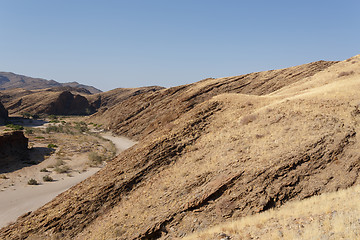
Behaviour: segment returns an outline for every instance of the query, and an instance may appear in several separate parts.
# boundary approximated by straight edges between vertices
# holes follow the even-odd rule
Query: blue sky
[[[209,77],[221,77],[239,75],[252,72],[289,67],[319,60],[343,60],[360,53],[360,19],[359,14],[360,0],[342,1],[321,0],[315,1],[275,1],[191,0],[124,0],[0,0],[0,71],[8,71],[29,76],[55,80],[61,82],[77,81],[84,84],[92,85],[102,90],[108,90],[119,87],[135,87],[157,85],[168,87],[194,82]]]

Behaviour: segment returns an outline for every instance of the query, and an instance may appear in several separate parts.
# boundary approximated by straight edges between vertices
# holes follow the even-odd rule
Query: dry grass
[[[251,216],[245,217],[239,220],[225,223],[185,238],[186,240],[199,239],[203,240],[218,239],[226,235],[233,239],[316,239],[360,239],[360,205],[359,201],[360,197],[360,186],[356,186],[348,189],[336,192],[324,194],[300,201],[291,202],[278,209],[272,210]]]

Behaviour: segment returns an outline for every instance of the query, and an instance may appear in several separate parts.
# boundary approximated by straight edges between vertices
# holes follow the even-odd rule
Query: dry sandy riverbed
[[[85,166],[88,159],[88,153],[82,153],[80,152],[66,158],[65,162],[73,169],[70,174],[62,174],[51,171],[50,174],[54,181],[48,182],[43,181],[39,182],[39,185],[28,185],[27,183],[30,178],[39,179],[46,175],[49,175],[49,172],[41,172],[40,170],[45,168],[49,169],[49,164],[53,164],[56,160],[58,149],[57,152],[53,154],[38,164],[22,168],[18,170],[4,174],[7,179],[0,179],[0,228],[14,221],[20,216],[30,211],[33,211],[50,201],[59,194],[80,182],[100,170],[100,167],[87,167]],[[116,152],[118,153],[130,147],[136,143],[124,137],[119,137],[115,136],[110,133],[100,133],[102,137],[112,141],[116,148]]]

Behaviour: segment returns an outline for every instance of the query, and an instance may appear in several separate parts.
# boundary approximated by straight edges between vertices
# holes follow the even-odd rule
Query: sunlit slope
[[[94,115],[89,121],[95,122],[104,126],[119,134],[134,138],[139,140],[178,118],[198,105],[210,99],[215,96],[225,93],[238,93],[256,95],[265,95],[320,72],[337,63],[338,62],[334,62],[319,61],[311,63],[284,69],[253,73],[239,76],[229,77],[214,79],[210,78],[191,84],[174,87],[157,91],[142,91],[137,94],[123,98],[117,99],[116,104],[112,104],[113,100],[105,101],[104,108]],[[110,95],[115,90],[100,94],[102,96]]]
[[[360,73],[360,57],[356,56],[349,61],[340,62],[322,70],[260,96],[254,94],[228,93],[211,96],[204,94],[204,89],[221,89],[214,78],[194,84],[200,88],[188,88],[180,98],[179,107],[183,101],[193,104],[172,121],[168,120],[143,137],[139,143],[121,154],[95,175],[62,194],[48,204],[0,231],[0,236],[6,239],[38,238],[89,239],[159,239],[183,237],[193,232],[209,228],[230,219],[234,220],[280,206],[291,200],[299,200],[315,195],[349,187],[359,182],[360,156],[358,135],[360,115],[359,105]],[[177,111],[176,104],[166,105],[163,101],[158,109],[159,114],[167,108]],[[206,81],[217,86],[213,88],[207,87]]]
[[[208,240],[224,238],[237,239],[334,239],[332,240],[341,239],[355,240],[360,238],[360,223],[358,219],[360,212],[360,205],[358,200],[360,197],[360,186],[358,185],[347,189],[330,193],[326,193],[319,196],[315,196],[304,200],[291,202],[276,210],[271,210],[251,216],[244,217],[240,220],[224,223],[217,226],[189,236],[184,239],[188,240]]]

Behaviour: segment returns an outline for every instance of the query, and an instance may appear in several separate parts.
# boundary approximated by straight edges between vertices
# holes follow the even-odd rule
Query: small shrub
[[[46,128],[46,133],[55,132],[63,132],[63,126],[62,126],[51,125]]]
[[[28,182],[28,185],[38,185],[38,183],[35,179],[31,178]]]
[[[41,136],[37,136],[34,138],[39,139],[45,139],[45,137]]]
[[[54,166],[56,167],[64,165],[66,163],[61,159],[57,159],[55,165]]]
[[[6,127],[8,127],[12,129],[13,130],[22,130],[25,128],[23,126],[12,124],[7,124]]]
[[[58,117],[54,115],[50,115],[47,117],[51,120],[56,120]]]
[[[51,148],[57,148],[57,145],[53,144],[48,144],[48,146],[46,147]]]
[[[53,178],[48,175],[46,175],[43,177],[43,181],[48,182],[54,181],[53,180]]]
[[[61,174],[64,173],[68,173],[70,169],[70,167],[66,166],[58,166],[54,168],[54,171]]]
[[[92,152],[88,154],[88,158],[91,166],[95,166],[99,165],[103,162],[104,158],[105,157],[94,152]]]
[[[33,130],[28,128],[25,130],[26,135],[27,134],[33,134]]]
[[[42,172],[50,172],[45,168],[43,168],[39,171]]]
[[[75,122],[75,126],[74,128],[80,132],[83,133],[83,132],[87,132],[89,130],[86,123],[82,121],[80,122]]]
[[[55,120],[51,120],[48,122],[53,123],[59,123],[60,121],[56,119]]]
[[[10,179],[5,175],[0,175],[0,179]]]

